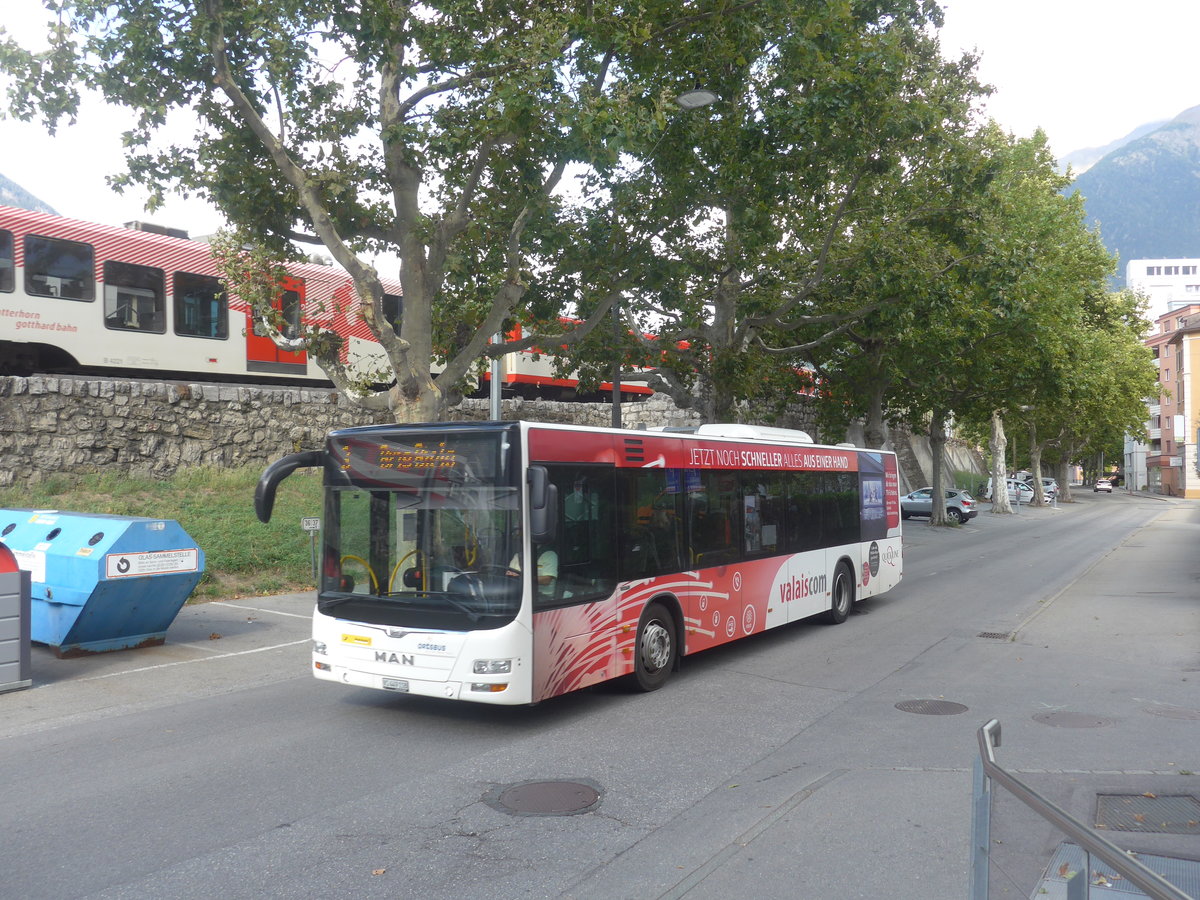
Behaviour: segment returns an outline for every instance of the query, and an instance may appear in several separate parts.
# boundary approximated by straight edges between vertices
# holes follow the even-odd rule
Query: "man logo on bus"
[[[415,665],[415,659],[413,655],[405,654],[398,654],[394,652],[382,651],[376,651],[375,656],[375,661],[380,662],[410,666]]]

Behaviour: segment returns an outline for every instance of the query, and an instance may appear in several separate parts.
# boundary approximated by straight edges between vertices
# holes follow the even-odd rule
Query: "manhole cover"
[[[485,795],[484,800],[495,809],[512,815],[531,816],[564,816],[585,813],[594,809],[600,804],[601,794],[598,785],[577,781],[528,781],[496,788]]]
[[[1200,710],[1179,707],[1162,704],[1151,704],[1142,708],[1145,712],[1157,716],[1175,719],[1200,721]]]
[[[925,715],[951,715],[960,714],[968,710],[967,706],[954,702],[942,700],[924,700],[907,700],[895,704],[895,708],[901,711]]]
[[[1200,801],[1192,795],[1098,795],[1096,819],[1097,824],[1109,830],[1152,833],[1200,835]]]
[[[1037,714],[1033,716],[1034,721],[1055,727],[1072,728],[1097,728],[1110,726],[1113,722],[1109,719],[1091,714],[1066,711],[1055,711]]]

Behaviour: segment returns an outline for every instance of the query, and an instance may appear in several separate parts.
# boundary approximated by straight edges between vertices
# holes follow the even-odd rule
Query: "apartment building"
[[[1200,296],[1191,304],[1174,303],[1154,320],[1154,329],[1145,342],[1153,353],[1158,370],[1159,392],[1158,402],[1149,404],[1148,444],[1141,448],[1127,439],[1125,465],[1126,487],[1141,488],[1168,495],[1200,499],[1200,348]]]
[[[1127,287],[1145,294],[1151,301],[1146,317],[1151,321],[1157,321],[1158,317],[1172,310],[1200,302],[1200,258],[1184,259],[1163,259],[1137,259],[1129,261],[1126,266],[1125,279]]]

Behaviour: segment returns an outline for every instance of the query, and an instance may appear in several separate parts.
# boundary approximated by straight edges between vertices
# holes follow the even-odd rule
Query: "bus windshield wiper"
[[[371,596],[366,594],[347,592],[324,592],[319,595],[318,604],[319,608],[323,610],[334,608],[341,605],[356,599],[361,599]]]
[[[456,599],[451,595],[445,592],[419,591],[405,591],[401,592],[392,592],[382,595],[382,599],[390,599],[394,597],[418,597],[429,600],[439,600],[444,601],[466,615],[472,623],[479,621],[482,615]]]

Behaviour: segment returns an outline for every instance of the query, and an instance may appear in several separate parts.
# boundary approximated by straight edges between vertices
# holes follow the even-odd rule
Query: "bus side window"
[[[165,292],[164,275],[161,269],[107,260],[104,265],[104,314],[106,327],[114,329],[141,331],[155,333],[165,333]]]
[[[95,297],[94,252],[92,246],[85,243],[27,235],[25,239],[24,273],[26,294],[86,301],[93,301]]]
[[[689,502],[691,529],[691,544],[694,563],[699,566],[725,565],[737,562],[741,559],[741,502],[737,473],[722,471],[703,471],[701,475],[701,490],[689,493]]]
[[[556,553],[557,574],[552,585],[542,585],[540,590],[535,590],[535,600],[542,606],[596,599],[610,594],[615,589],[617,564],[614,535],[614,472],[611,466],[585,465],[545,464],[551,482],[557,486],[560,505],[556,544],[535,547],[535,556],[549,549]]]
[[[14,249],[12,232],[0,228],[0,292],[12,292],[15,288],[14,259]]]
[[[747,556],[772,555],[778,552],[783,535],[785,481],[780,472],[746,472],[741,475],[743,506],[744,542],[743,549]]]

